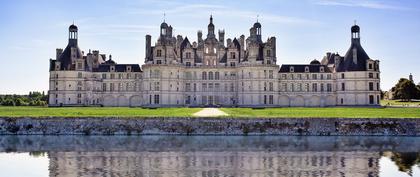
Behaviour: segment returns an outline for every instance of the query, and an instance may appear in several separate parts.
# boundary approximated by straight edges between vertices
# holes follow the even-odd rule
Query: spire
[[[167,21],[166,20],[166,13],[164,11],[163,18],[163,22]]]
[[[208,26],[208,33],[207,37],[210,38],[215,37],[214,31],[214,27],[215,29],[213,22],[213,18],[211,14],[210,18],[210,22]]]
[[[213,24],[213,18],[211,13],[210,20],[210,24]]]

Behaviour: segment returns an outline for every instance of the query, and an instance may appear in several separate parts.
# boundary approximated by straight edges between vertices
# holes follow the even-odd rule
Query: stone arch
[[[326,100],[325,105],[328,106],[335,106],[336,104],[336,98],[334,96],[330,95],[326,97]]]
[[[289,97],[285,95],[281,95],[280,97],[279,95],[279,106],[286,107],[290,106],[290,101]]]
[[[124,106],[128,106],[128,101],[126,97],[127,96],[121,95],[117,97],[117,106],[121,106],[120,107]]]
[[[103,101],[102,105],[107,106],[115,106],[115,100],[114,96],[110,95],[107,95],[103,97]]]
[[[129,100],[129,103],[130,107],[137,107],[141,106],[141,100],[142,100],[140,96],[138,95],[133,95],[135,96],[131,96]]]
[[[292,106],[298,107],[302,107],[305,106],[305,101],[303,96],[299,95],[297,96],[292,100],[291,105]]]
[[[312,107],[317,107],[321,106],[321,100],[319,96],[316,96],[314,95],[310,98],[309,103],[308,105]]]

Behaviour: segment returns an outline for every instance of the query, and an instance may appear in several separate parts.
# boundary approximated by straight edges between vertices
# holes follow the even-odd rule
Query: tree
[[[420,99],[420,83],[418,83],[417,87],[416,85],[417,91],[417,95],[416,99]]]
[[[413,99],[417,97],[418,91],[414,83],[411,81],[405,78],[401,78],[395,86],[395,92],[394,94],[396,99],[401,99],[404,101],[411,101],[411,99]]]

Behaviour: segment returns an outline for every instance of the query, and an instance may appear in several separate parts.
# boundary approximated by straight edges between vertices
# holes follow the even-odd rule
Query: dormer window
[[[309,72],[309,67],[307,65],[305,68],[305,72]]]
[[[290,67],[290,72],[294,72],[294,67],[292,67],[294,66]]]
[[[156,57],[161,57],[162,55],[162,50],[157,50]]]
[[[112,72],[113,71],[115,70],[115,66],[111,66],[110,68]]]
[[[191,57],[191,52],[187,52],[186,55],[186,59],[190,59]]]
[[[234,52],[230,52],[230,57],[231,59],[235,59],[236,57],[236,53]]]
[[[324,72],[324,67],[320,67],[320,72]]]
[[[207,49],[206,47],[205,53],[208,53],[209,51],[208,47]]]
[[[271,57],[271,50],[267,50],[266,53],[267,57]]]
[[[369,63],[369,68],[370,70],[373,69],[373,64],[371,63]]]

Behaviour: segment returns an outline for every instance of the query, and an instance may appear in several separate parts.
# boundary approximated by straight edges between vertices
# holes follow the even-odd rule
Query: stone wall
[[[347,118],[186,118],[97,118],[61,118],[57,117],[47,118],[23,118],[0,118],[0,134],[5,135],[13,134],[24,135],[130,135],[164,134],[185,135],[326,135],[379,135],[402,136],[420,136],[420,119],[401,118],[399,119],[375,118],[359,119]]]

